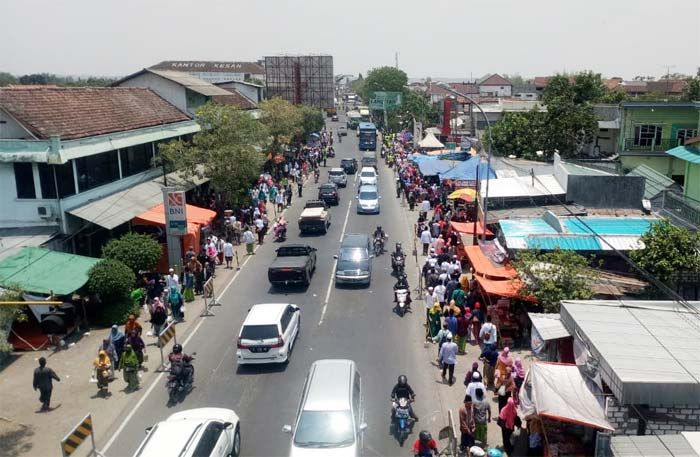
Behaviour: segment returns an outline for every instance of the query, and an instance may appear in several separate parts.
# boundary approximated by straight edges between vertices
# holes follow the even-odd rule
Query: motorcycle
[[[374,252],[375,256],[379,256],[384,250],[384,239],[379,237],[378,237],[374,239]]]
[[[276,223],[275,226],[273,230],[274,231],[275,241],[279,242],[283,242],[286,241],[286,236],[287,228],[285,223]]]
[[[320,174],[320,173],[317,169],[314,173],[314,179],[315,183],[318,183],[319,178]]]
[[[405,255],[401,254],[392,253],[392,268],[393,272],[397,277],[403,275],[405,268]]]
[[[409,293],[408,289],[395,289],[396,301],[396,310],[399,316],[403,317],[405,313],[407,308],[410,306],[408,302],[408,297]]]
[[[392,401],[392,405],[394,412],[391,425],[393,434],[399,443],[401,447],[412,430],[414,422],[413,418],[410,415],[410,411],[409,409],[411,401],[406,398],[400,398]]]
[[[191,361],[187,362],[183,360],[179,362],[171,364],[168,378],[166,386],[169,394],[169,403],[174,404],[187,393],[192,390],[193,384],[194,367],[192,366]],[[194,360],[194,353],[190,360]]]

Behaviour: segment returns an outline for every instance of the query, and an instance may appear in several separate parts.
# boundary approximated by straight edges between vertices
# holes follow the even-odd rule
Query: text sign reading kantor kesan
[[[187,231],[186,203],[185,191],[167,191],[165,201],[165,212],[167,228],[168,233],[172,235],[185,235]]]

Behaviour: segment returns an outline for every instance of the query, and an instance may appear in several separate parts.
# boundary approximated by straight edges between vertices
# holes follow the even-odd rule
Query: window
[[[686,140],[694,137],[697,136],[697,129],[693,129],[688,128],[684,129],[678,129],[676,132],[676,138],[678,142],[678,145],[684,145]]]
[[[634,132],[634,146],[639,146],[648,147],[653,145],[657,145],[661,143],[662,127],[657,125],[636,125]]]
[[[282,316],[281,321],[282,333],[284,334],[286,331],[294,313],[294,309],[290,306],[285,309],[285,311]]]
[[[76,194],[74,178],[73,164],[71,161],[61,165],[54,165],[53,168],[56,174],[56,178],[59,196],[59,198],[67,197]]]
[[[32,199],[36,198],[36,194],[34,184],[33,167],[33,163],[26,163],[14,163],[14,171],[17,196],[18,199]]]
[[[117,150],[80,158],[75,160],[78,177],[78,183],[79,191],[82,192],[119,180],[119,173],[117,157]]]
[[[240,337],[241,339],[252,340],[256,340],[275,339],[279,337],[278,329],[277,325],[247,325],[243,327]]]
[[[352,399],[353,405],[353,410],[355,422],[359,427],[360,421],[361,398],[360,393],[360,377],[358,373],[359,372],[355,372],[354,378]]]
[[[352,422],[352,417],[349,410],[337,411],[307,411],[302,412],[298,422],[294,439],[295,444],[302,447],[324,447],[349,445],[354,442],[354,430]]]
[[[153,160],[152,143],[147,143],[126,148],[120,150],[122,177],[132,176],[133,175],[148,170],[152,165]]]
[[[41,198],[45,199],[56,198],[56,185],[53,173],[53,169],[50,165],[43,163],[38,164],[38,169],[40,181],[41,193]]]
[[[212,455],[217,443],[218,442],[223,430],[223,424],[218,422],[214,422],[209,424],[203,433],[196,448],[193,453],[193,457],[209,457]]]

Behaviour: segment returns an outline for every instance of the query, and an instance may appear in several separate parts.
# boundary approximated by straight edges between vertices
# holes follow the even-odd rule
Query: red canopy
[[[518,277],[518,273],[509,262],[502,265],[497,264],[491,261],[482,251],[479,245],[464,246],[464,251],[475,271],[477,275],[480,275],[495,278],[513,279]]]
[[[457,222],[451,221],[450,223],[453,229],[460,233],[474,235],[474,222]],[[477,234],[480,235],[484,234],[484,227],[483,222],[479,221],[476,225],[477,227]],[[493,233],[486,227],[485,232],[486,236],[493,236]]]

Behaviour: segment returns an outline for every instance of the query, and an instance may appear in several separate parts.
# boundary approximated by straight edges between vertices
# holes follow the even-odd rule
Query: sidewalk
[[[143,314],[139,319],[144,331],[143,339],[147,346],[148,361],[143,362],[145,369],[140,372],[141,389],[131,393],[124,392],[126,385],[120,372],[116,372],[116,380],[109,385],[110,395],[106,397],[98,396],[96,384],[89,383],[93,370],[92,364],[103,339],[107,337],[110,329],[95,329],[69,339],[67,348],[60,351],[14,352],[10,361],[0,373],[0,456],[61,456],[59,441],[88,413],[92,414],[94,432],[97,442],[104,442],[103,436],[122,411],[131,404],[135,404],[158,374],[157,370],[161,363],[160,352],[156,345],[156,338],[145,334],[152,328]],[[41,356],[47,358],[47,366],[53,369],[62,381],[54,383],[51,412],[40,412],[39,394],[32,389],[32,376]],[[176,325],[178,343],[184,341],[190,331],[205,317],[199,317],[204,309],[204,299],[198,295],[194,301],[186,304],[185,321]],[[236,262],[234,256],[233,269],[228,270],[223,266],[217,266],[214,282],[216,298],[236,274]],[[245,245],[234,246],[242,265],[247,256]],[[73,455],[87,455],[88,441]],[[173,344],[172,339],[163,350],[166,359]],[[211,310],[216,314],[217,306]]]

